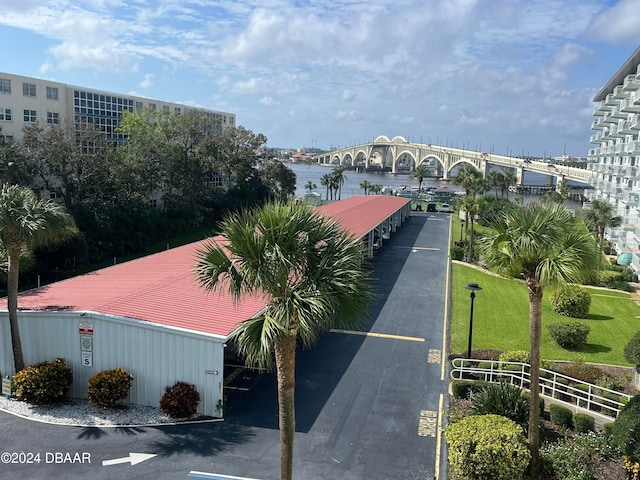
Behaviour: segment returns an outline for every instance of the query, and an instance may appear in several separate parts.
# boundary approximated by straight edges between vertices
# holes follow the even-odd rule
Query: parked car
[[[451,213],[452,209],[451,211],[450,205],[445,203],[441,205],[439,211],[442,213]]]

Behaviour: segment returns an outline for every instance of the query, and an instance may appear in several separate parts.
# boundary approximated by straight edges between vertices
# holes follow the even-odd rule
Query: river
[[[359,185],[366,180],[373,184],[379,184],[385,187],[395,190],[405,186],[407,191],[411,191],[411,187],[418,187],[418,180],[409,174],[376,173],[366,172],[357,172],[350,170],[344,171],[345,181],[342,187],[341,199],[348,198],[352,196],[364,195],[364,191]],[[321,185],[320,180],[322,176],[331,172],[333,168],[325,165],[288,163],[287,166],[295,172],[297,177],[296,188],[296,196],[301,196],[308,192],[304,186],[310,181],[316,185],[315,191],[325,199],[327,193],[326,188]],[[421,187],[439,187],[448,186],[457,190],[462,190],[460,186],[453,184],[449,181],[444,181],[433,178],[424,178]],[[546,183],[545,175],[527,172],[526,183],[534,185],[542,185]],[[539,200],[539,195],[518,195],[524,198],[526,202]],[[574,209],[582,207],[578,202],[566,202],[567,207]],[[510,193],[509,198],[513,199],[516,194]]]

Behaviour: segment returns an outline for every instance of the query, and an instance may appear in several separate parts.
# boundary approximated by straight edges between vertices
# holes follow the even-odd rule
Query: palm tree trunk
[[[538,479],[540,476],[540,464],[539,459],[540,437],[539,427],[540,421],[539,382],[540,370],[541,316],[541,306],[543,294],[543,287],[536,281],[530,278],[525,281],[528,288],[530,307],[530,401],[529,418],[528,439],[531,458],[529,469],[530,479]]]
[[[292,480],[293,451],[295,427],[295,404],[294,400],[295,378],[295,361],[297,332],[293,330],[284,337],[275,342],[275,352],[279,413],[279,424],[281,448],[281,480]]]
[[[469,248],[469,254],[468,263],[475,263],[473,262],[473,258],[474,252],[473,254],[474,242],[474,214],[470,215],[471,227],[470,235]]]
[[[7,293],[7,305],[9,313],[9,318],[15,373],[24,369],[24,362],[17,317],[17,303],[20,253],[22,248],[18,246],[9,249],[8,262]]]

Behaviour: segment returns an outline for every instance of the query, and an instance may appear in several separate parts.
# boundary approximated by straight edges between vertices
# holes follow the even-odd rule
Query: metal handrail
[[[612,418],[616,418],[622,408],[629,400],[631,396],[620,392],[588,383],[580,380],[548,369],[540,368],[539,390],[542,395],[573,404],[580,408]],[[510,362],[457,358],[452,360],[450,376],[452,380],[479,379],[492,383],[507,381],[518,386],[523,389],[528,389],[530,384],[530,364],[521,362]],[[482,368],[478,367],[479,364],[490,364]]]

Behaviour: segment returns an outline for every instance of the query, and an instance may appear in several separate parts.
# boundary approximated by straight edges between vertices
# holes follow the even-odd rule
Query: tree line
[[[50,198],[64,206],[77,224],[78,234],[55,250],[41,249],[35,251],[38,263],[47,271],[72,268],[82,264],[103,262],[108,259],[142,253],[157,241],[202,227],[214,226],[224,213],[246,206],[263,204],[266,200],[287,198],[295,193],[296,174],[282,163],[268,157],[265,147],[267,138],[242,127],[220,129],[220,123],[197,111],[182,113],[146,110],[134,113],[124,112],[117,130],[118,141],[108,138],[90,123],[83,126],[73,122],[43,126],[37,123],[25,127],[21,142],[0,143],[0,173],[3,183],[20,185],[30,189],[44,199]]]

